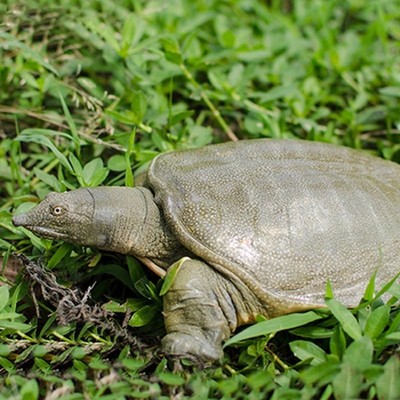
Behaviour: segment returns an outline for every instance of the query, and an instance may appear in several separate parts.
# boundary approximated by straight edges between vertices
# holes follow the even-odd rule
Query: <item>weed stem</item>
[[[185,76],[196,89],[200,91],[200,96],[209,108],[216,119],[230,140],[234,141],[238,141],[237,137],[225,121],[221,115],[218,109],[217,109],[201,86],[195,79],[191,73],[187,68],[185,64],[181,63],[179,66]]]

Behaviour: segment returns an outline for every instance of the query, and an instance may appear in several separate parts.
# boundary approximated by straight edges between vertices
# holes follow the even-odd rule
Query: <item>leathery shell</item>
[[[295,140],[261,139],[214,145],[198,149],[167,153],[159,156],[153,161],[148,172],[148,183],[155,193],[157,203],[162,207],[167,221],[181,242],[196,255],[227,276],[243,281],[262,301],[271,303],[272,315],[324,304],[324,297],[328,278],[337,298],[349,307],[357,305],[373,272],[377,270],[377,287],[384,285],[400,271],[400,166],[363,152],[333,145]]]

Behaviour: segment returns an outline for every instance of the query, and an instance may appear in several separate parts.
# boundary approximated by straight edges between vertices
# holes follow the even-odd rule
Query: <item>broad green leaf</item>
[[[391,400],[395,400],[400,399],[400,361],[396,355],[390,358],[386,363],[384,367],[384,373],[380,376],[376,382],[376,387],[379,400],[380,399]]]
[[[224,47],[234,47],[236,42],[236,38],[235,33],[230,30],[226,30],[219,35],[219,39],[221,43]]]
[[[49,363],[48,363],[43,359],[35,356],[34,361],[35,366],[39,368],[41,372],[42,372],[47,375],[48,374],[50,374],[53,370]],[[75,365],[75,361],[74,359],[74,363]]]
[[[223,397],[231,396],[239,391],[240,391],[240,375],[235,375],[231,377],[234,379],[224,380],[223,380],[218,383],[218,387],[221,392],[226,396]]]
[[[116,154],[109,158],[107,162],[107,166],[111,171],[120,172],[124,171],[126,168],[126,159],[124,155]]]
[[[356,340],[349,345],[345,351],[343,357],[343,363],[346,363],[361,371],[362,371],[370,366],[372,362],[373,352],[374,350],[372,342],[370,338],[365,336]]]
[[[34,379],[30,379],[32,380],[27,381],[22,387],[20,392],[21,400],[37,400],[39,397],[39,386],[36,380]]]
[[[140,17],[138,18],[135,14],[131,14],[125,21],[122,30],[121,37],[122,35],[122,40],[120,52],[121,57],[126,58],[129,54],[133,46],[135,46],[138,41],[142,36],[144,31],[144,20]]]
[[[227,341],[224,346],[228,346],[243,340],[278,332],[283,330],[287,330],[308,324],[308,323],[322,319],[323,317],[312,311],[304,313],[295,313],[278,317],[258,323],[248,328],[237,334]]]
[[[309,385],[313,385],[319,382],[320,385],[325,384],[332,381],[334,377],[340,369],[340,364],[331,362],[320,364],[306,369],[299,374],[304,382]]]
[[[369,317],[372,311],[370,307],[360,307],[362,308],[358,309],[356,314],[355,314],[355,310],[353,310],[353,315],[355,315],[359,326],[360,326],[361,331],[364,332],[368,317]]]
[[[223,76],[215,71],[211,70],[209,71],[208,72],[208,78],[215,89],[222,91],[224,91],[226,86],[227,86],[226,82]]]
[[[3,329],[9,329],[15,331],[20,331],[25,332],[31,330],[34,326],[27,324],[19,322],[13,321],[0,320],[0,330]]]
[[[114,110],[110,109],[106,109],[106,114],[118,121],[125,124],[130,125],[138,125],[141,121],[141,119],[134,112],[129,110],[125,110],[122,112],[118,112]]]
[[[141,368],[146,364],[146,361],[144,360],[139,359],[135,358],[130,358],[122,357],[120,361],[127,369],[132,371],[136,371]]]
[[[326,284],[325,295],[325,299],[330,299],[334,298],[334,295],[332,286],[330,280],[328,279]]]
[[[379,89],[379,93],[380,93],[386,96],[400,97],[400,88],[397,86],[386,86],[388,87],[383,87]]]
[[[26,128],[21,132],[19,136],[28,135],[36,135],[48,137],[52,137],[59,138],[61,137],[66,139],[68,143],[67,144],[74,139],[73,138],[69,133],[49,129],[39,128]]]
[[[334,299],[327,299],[326,303],[328,307],[332,313],[342,326],[343,330],[352,338],[355,340],[361,338],[362,334],[361,329],[356,319],[352,313],[343,305]]]
[[[103,161],[99,158],[95,158],[85,165],[83,169],[82,176],[84,181],[87,186],[93,186],[91,187],[97,186],[102,183],[108,174],[108,169],[103,167]]]
[[[152,383],[144,379],[138,379],[131,380],[133,388],[129,390],[129,391],[126,397],[134,399],[162,399],[163,395],[162,397],[160,386],[158,383]]]
[[[140,287],[139,290],[136,287],[137,284],[139,286],[137,287],[146,286],[148,282],[148,279],[141,264],[134,258],[131,256],[127,256],[126,258],[128,266],[129,276],[129,280],[130,284],[133,288],[133,290],[140,294]],[[139,284],[137,283],[140,282]]]
[[[243,76],[245,72],[245,68],[243,64],[239,63],[239,64],[234,65],[230,72],[229,73],[228,77],[228,81],[231,87],[236,87],[240,85],[243,81]]]
[[[20,233],[19,229],[13,225],[11,218],[11,214],[7,212],[1,212],[0,210],[0,228],[4,228],[9,231],[17,234]],[[22,208],[24,207],[18,207],[16,212],[15,215],[23,213]],[[0,264],[0,269],[3,265],[1,264],[6,265],[6,261],[4,258]],[[22,204],[26,204],[28,203],[24,203]]]
[[[161,381],[168,385],[174,385],[172,386],[183,385],[185,381],[185,379],[183,377],[177,374],[168,372],[162,372],[157,375],[157,376]]]
[[[153,302],[155,301],[160,307],[162,303],[162,300],[160,296],[159,295],[159,291],[156,285],[151,281],[149,281],[146,286],[147,293],[149,294],[149,299]]]
[[[88,264],[88,267],[91,268],[96,267],[99,263],[102,258],[102,253],[100,251],[96,251],[90,260]]]
[[[160,150],[164,152],[166,151],[173,150],[173,148],[170,142],[167,141],[163,135],[156,131],[153,131],[151,135],[151,139],[152,141]]]
[[[151,292],[149,289],[150,282],[149,279],[145,276],[134,282],[133,283],[136,292],[147,299],[151,300],[153,297]]]
[[[54,313],[48,316],[47,320],[41,329],[38,336],[41,338],[46,334],[48,333],[48,331],[55,322],[57,315],[55,311]]]
[[[10,345],[6,344],[0,344],[0,357],[7,357],[13,350]]]
[[[71,254],[73,247],[71,244],[67,243],[63,243],[56,251],[48,262],[47,265],[48,268],[51,269],[55,267],[57,265],[67,256]]]
[[[139,327],[144,326],[148,324],[157,316],[159,312],[157,306],[151,305],[146,305],[135,313],[131,318],[129,322],[129,325],[133,327]]]
[[[183,120],[193,115],[194,113],[194,111],[190,110],[189,111],[185,111],[179,112],[173,115],[172,116],[170,120],[170,125],[171,127]]]
[[[8,242],[7,241],[2,239],[1,237],[0,239],[0,249],[5,249],[10,250],[12,247],[12,245]]]
[[[388,283],[384,285],[380,291],[376,294],[376,298],[380,298],[383,294],[389,291],[390,289],[396,282],[399,278],[400,276],[400,272],[396,274]]]
[[[366,300],[370,302],[373,300],[375,291],[375,283],[377,270],[375,270],[371,277],[365,290],[363,298]]]
[[[10,308],[12,312],[16,312],[17,308],[17,303],[21,300],[25,298],[25,297],[28,293],[30,291],[28,282],[26,281],[22,281],[22,282],[15,286],[13,288],[12,294],[10,298],[9,305],[10,303]]]
[[[10,361],[6,358],[4,357],[0,357],[0,366],[6,370],[7,372],[12,373],[15,371],[16,367],[14,363]]]
[[[121,304],[115,301],[111,300],[110,301],[102,305],[102,308],[108,311],[115,313],[122,313],[126,312],[127,308],[125,304]]]
[[[340,372],[336,375],[332,382],[335,398],[340,399],[358,399],[362,386],[362,381],[363,379],[361,373],[351,365],[346,363],[342,364]]]
[[[11,180],[13,176],[14,168],[12,169],[8,160],[0,158],[0,179],[5,180]]]
[[[37,129],[25,129],[22,133],[13,140],[25,142],[33,142],[49,148],[64,167],[72,174],[74,173],[73,169],[64,154],[60,151],[58,149],[52,141],[42,133],[47,130]]]
[[[168,270],[159,294],[161,296],[165,295],[168,292],[176,278],[177,274],[178,274],[181,267],[185,261],[190,260],[189,257],[183,257],[183,258],[174,263]]]
[[[170,37],[167,37],[160,40],[164,48],[165,56],[167,60],[175,64],[180,64],[184,61],[183,60],[179,44],[176,40]]]
[[[387,305],[382,305],[371,312],[367,320],[365,328],[364,333],[372,339],[375,339],[382,333],[389,321],[390,315],[390,307]]]
[[[47,354],[49,353],[49,349],[44,345],[38,344],[33,346],[32,345],[33,349],[32,354],[36,357],[40,357],[42,358]]]
[[[89,333],[91,328],[93,327],[93,322],[86,322],[80,330],[79,333],[76,338],[76,342],[80,342],[84,337],[87,337],[87,333]]]
[[[0,286],[0,312],[7,306],[9,299],[9,288],[6,286]]]
[[[86,354],[86,350],[83,347],[79,346],[75,346],[72,351],[71,354],[72,359],[80,359],[80,360],[84,358]]]
[[[87,183],[89,183],[91,187],[96,187],[102,184],[108,176],[109,172],[108,168],[105,168],[105,167],[96,171],[89,182]]]
[[[77,157],[72,153],[70,153],[69,158],[69,160],[75,173],[75,175],[79,178],[77,179],[82,178],[83,173],[83,169],[81,164]]]
[[[400,332],[392,332],[394,333],[387,334],[385,337],[385,339],[391,340],[395,340],[400,341]]]
[[[53,190],[57,192],[61,192],[63,189],[62,185],[58,179],[53,175],[48,174],[42,170],[38,168],[35,167],[34,170],[35,175],[42,181],[52,188]]]
[[[120,50],[120,43],[116,38],[117,34],[113,29],[112,25],[103,23],[96,18],[85,19],[85,25],[93,32],[105,40],[106,43],[110,46],[116,51],[119,52]]]
[[[88,365],[91,370],[98,371],[104,371],[109,369],[109,363],[108,361],[104,361],[100,359],[96,358],[93,358],[89,363]]]
[[[197,125],[191,125],[189,128],[189,135],[187,143],[188,147],[195,147],[193,148],[203,147],[211,143],[213,139],[213,133],[211,128],[209,127],[205,127]]]
[[[268,383],[272,382],[274,378],[274,376],[271,372],[264,370],[259,369],[254,372],[248,376],[246,380],[248,385],[253,389],[257,390],[261,388],[267,384]]]
[[[291,330],[291,333],[297,336],[305,338],[320,339],[327,339],[331,338],[332,334],[332,329],[319,326],[315,326],[309,325],[311,326],[302,327]]]
[[[277,99],[293,95],[294,94],[298,91],[297,87],[293,85],[289,86],[276,86],[271,89],[263,94],[259,100],[263,103],[277,100]]]
[[[342,357],[346,349],[346,339],[342,329],[340,325],[336,325],[333,332],[332,336],[330,340],[330,350],[332,354],[337,355],[338,359],[342,359]]]
[[[390,304],[392,305],[397,302],[400,298],[400,284],[396,283],[395,283],[388,289],[388,293],[389,293],[396,298],[392,300],[391,301],[395,300],[394,301],[394,302]]]
[[[21,317],[21,314],[14,312],[6,312],[4,311],[0,313],[0,321],[3,320],[14,320]]]
[[[133,92],[132,109],[133,113],[136,115],[138,123],[142,122],[142,121],[147,109],[147,98],[145,94],[141,91],[135,91]]]
[[[311,365],[317,365],[322,363],[326,361],[326,352],[314,343],[310,341],[296,340],[289,343],[291,349],[295,356],[301,360],[312,359]]]
[[[37,249],[42,250],[49,250],[51,247],[51,241],[50,241],[46,239],[39,238],[33,233],[27,229],[23,227],[16,228],[24,233],[30,239],[32,243]]]
[[[0,31],[0,39],[3,39],[5,41],[0,41],[0,48],[6,47],[7,50],[10,51],[13,49],[17,49],[21,50],[21,53],[25,59],[30,59],[34,61],[48,70],[54,74],[54,75],[59,76],[58,71],[36,51],[35,51],[24,43],[20,41],[13,35],[4,31]]]
[[[77,371],[81,371],[83,374],[87,369],[87,364],[84,362],[80,360],[74,359],[73,362],[73,366]],[[46,368],[46,366],[44,363],[42,366],[42,370],[44,368]],[[84,376],[82,373],[82,377]]]
[[[144,298],[130,298],[126,301],[125,308],[127,308],[133,312],[135,312],[142,308],[149,303],[149,300],[148,300]]]

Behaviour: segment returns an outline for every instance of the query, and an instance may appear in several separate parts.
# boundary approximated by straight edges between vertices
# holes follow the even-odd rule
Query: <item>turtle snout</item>
[[[21,214],[19,215],[15,215],[12,219],[12,223],[13,221],[14,226],[18,227],[20,226],[24,226],[28,225],[28,219],[26,215],[27,214]]]

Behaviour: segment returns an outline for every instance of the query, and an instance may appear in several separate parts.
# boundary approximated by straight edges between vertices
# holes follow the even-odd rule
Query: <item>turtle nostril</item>
[[[27,219],[25,214],[20,214],[22,215],[17,215],[12,218],[12,220],[13,224],[17,227],[19,226],[23,226],[27,225]]]

